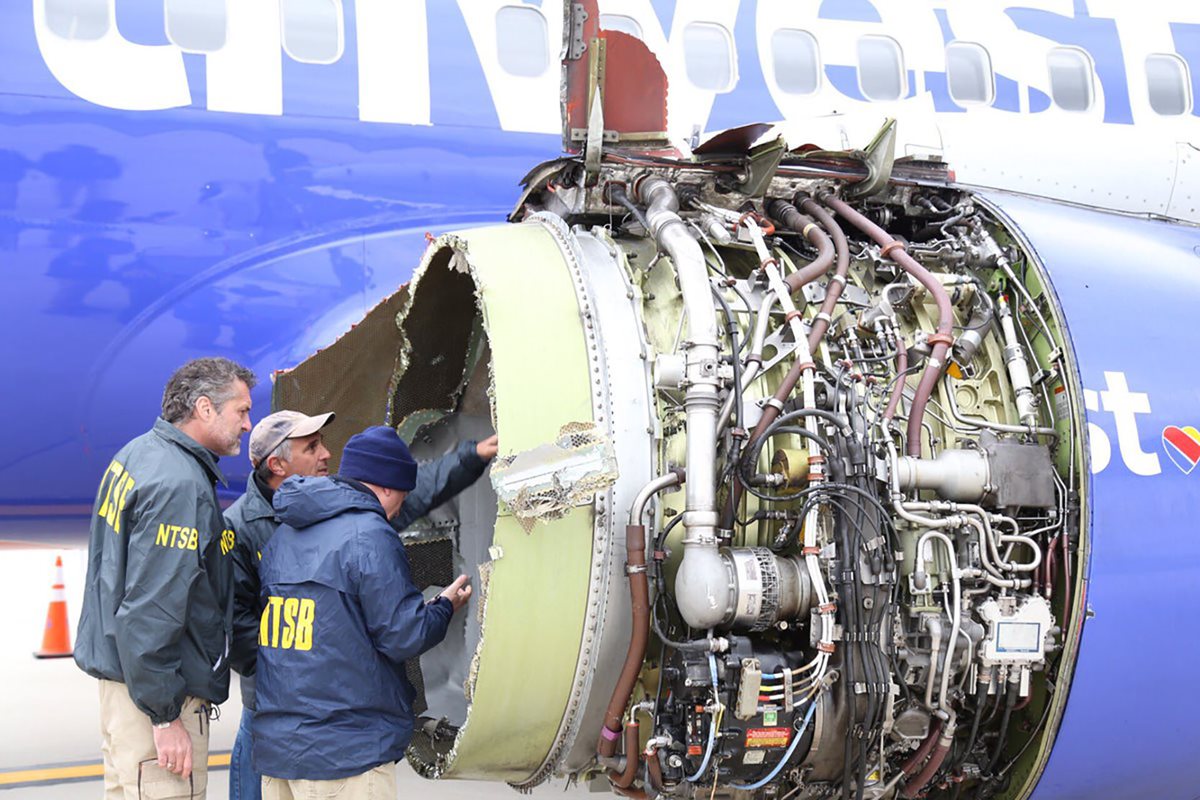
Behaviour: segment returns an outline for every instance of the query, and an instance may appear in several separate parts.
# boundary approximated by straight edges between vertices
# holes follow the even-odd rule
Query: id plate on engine
[[[790,743],[791,727],[774,727],[772,728],[756,728],[748,729],[746,733],[745,748],[780,748],[785,747]]]

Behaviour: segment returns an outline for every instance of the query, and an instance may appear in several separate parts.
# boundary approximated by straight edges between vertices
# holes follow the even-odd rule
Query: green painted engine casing
[[[630,498],[646,482],[652,460],[649,442],[622,435],[627,450],[619,461],[615,443],[630,409],[627,397],[640,395],[648,403],[647,372],[638,362],[632,391],[623,391],[611,368],[629,363],[606,349],[599,335],[597,285],[623,274],[595,237],[582,242],[554,220],[536,220],[523,224],[464,231],[440,237],[430,245],[411,285],[408,305],[397,314],[402,340],[390,418],[404,432],[406,418],[419,419],[429,412],[404,402],[442,371],[461,365],[462,382],[434,412],[452,414],[480,399],[482,369],[468,356],[443,353],[423,328],[446,325],[442,342],[467,340],[448,326],[462,326],[464,304],[487,342],[471,346],[483,352],[488,412],[500,442],[500,455],[490,469],[490,490],[498,500],[494,530],[486,557],[462,567],[478,570],[467,640],[477,625],[478,643],[465,666],[466,717],[448,720],[458,729],[451,744],[419,731],[409,757],[419,771],[431,777],[506,779],[518,786],[537,784],[554,772],[579,770],[591,762],[603,712],[627,648],[630,627],[623,533]],[[434,660],[422,658],[427,683]],[[624,287],[619,298],[633,319]],[[470,277],[470,292],[463,291],[462,274]],[[636,423],[644,437],[646,415]]]

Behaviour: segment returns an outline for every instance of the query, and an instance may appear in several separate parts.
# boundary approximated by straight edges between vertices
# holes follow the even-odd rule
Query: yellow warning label
[[[790,727],[773,727],[771,728],[756,728],[748,729],[746,733],[745,748],[780,748],[785,747],[789,744],[791,732]]]

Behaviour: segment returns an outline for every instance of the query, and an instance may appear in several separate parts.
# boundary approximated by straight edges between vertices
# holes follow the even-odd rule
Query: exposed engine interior
[[[1051,296],[1034,262],[988,208],[963,191],[897,180],[867,199],[852,200],[854,187],[831,181],[774,178],[761,197],[746,196],[720,169],[668,169],[630,160],[585,180],[582,164],[569,164],[529,195],[523,214],[553,214],[582,230],[600,225],[638,288],[651,351],[661,436],[656,441],[659,474],[630,509],[628,542],[635,643],[598,740],[598,760],[619,793],[651,797],[744,793],[769,797],[989,797],[1018,792],[1048,732],[1055,690],[1069,670],[1064,650],[1079,536],[1080,435],[1075,378]],[[649,603],[649,643],[638,646],[638,609]],[[683,492],[651,498],[682,481]]]
[[[396,319],[394,349],[381,342],[379,324],[363,325],[325,353],[323,364],[365,357],[393,374],[385,395],[348,393],[347,414],[368,419],[383,413],[422,458],[434,458],[461,440],[499,432],[502,453],[484,480],[405,532],[414,579],[431,593],[461,571],[474,577],[477,597],[443,644],[409,665],[421,716],[408,758],[427,777],[506,779],[525,790],[558,775],[635,797],[1025,798],[1033,791],[1062,718],[1081,627],[1080,567],[1088,548],[1080,388],[1060,311],[1036,255],[987,200],[950,185],[941,164],[897,162],[887,179],[842,156],[786,155],[759,173],[753,157],[701,159],[610,153],[597,162],[567,157],[535,169],[510,225],[468,230],[434,239],[403,300],[379,307]]]

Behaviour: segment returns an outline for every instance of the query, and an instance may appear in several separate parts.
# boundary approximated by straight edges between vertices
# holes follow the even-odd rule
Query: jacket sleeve
[[[181,640],[185,631],[190,593],[200,574],[200,542],[221,532],[197,530],[202,523],[203,486],[187,481],[180,485],[149,484],[134,506],[138,511],[128,536],[124,597],[114,616],[115,641],[126,685],[134,703],[156,723],[171,721],[179,716],[185,696],[185,682],[181,672]]]
[[[259,594],[260,582],[258,570],[259,556],[251,536],[244,528],[248,525],[226,515],[226,525],[235,531],[235,545],[232,553],[234,580],[233,640],[230,655],[230,666],[243,676],[253,676],[255,671],[259,625]]]
[[[400,532],[413,522],[423,517],[431,511],[454,497],[475,482],[483,473],[488,464],[476,453],[476,442],[467,440],[459,443],[455,449],[435,461],[419,464],[415,487],[408,495],[392,525]]]
[[[393,536],[382,535],[377,530],[359,533],[360,546],[358,594],[367,629],[376,649],[397,664],[420,655],[443,640],[454,608],[448,599],[442,597],[428,604],[412,582],[408,561],[400,541]]]

